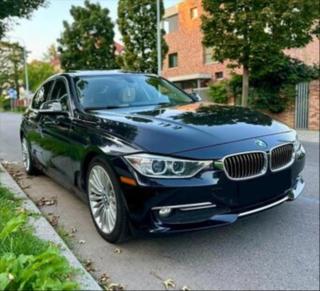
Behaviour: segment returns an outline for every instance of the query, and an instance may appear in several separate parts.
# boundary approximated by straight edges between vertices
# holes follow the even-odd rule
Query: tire
[[[106,240],[111,243],[118,243],[127,240],[129,232],[129,224],[123,194],[119,183],[113,170],[112,169],[102,156],[97,156],[90,161],[86,177],[86,184],[90,213],[96,228],[100,235]]]
[[[21,142],[22,150],[22,157],[25,170],[28,175],[35,175],[39,173],[39,172],[35,165],[30,151],[30,147],[29,143],[25,137],[23,137]]]

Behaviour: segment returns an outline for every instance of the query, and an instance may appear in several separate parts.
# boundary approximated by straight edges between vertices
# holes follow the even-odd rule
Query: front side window
[[[171,53],[173,54],[169,54],[168,59],[169,64],[168,62],[169,69],[170,68],[177,67],[178,65],[178,54],[176,53]]]
[[[51,100],[59,100],[62,106],[62,108],[64,111],[68,111],[68,95],[67,88],[66,84],[64,80],[60,78],[61,79],[57,79],[53,88],[51,96]]]
[[[53,83],[53,81],[50,81],[41,86],[35,95],[32,102],[32,108],[37,109],[39,109],[42,104],[46,101],[48,100],[51,90]]]
[[[74,77],[78,97],[80,102],[85,109],[114,108],[129,107],[159,105],[181,105],[194,102],[191,97],[177,88],[169,82],[161,78],[153,76],[135,75],[123,74],[125,75],[92,76],[80,77]]]

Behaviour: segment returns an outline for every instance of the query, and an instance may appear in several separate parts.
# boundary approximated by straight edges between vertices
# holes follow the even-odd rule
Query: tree
[[[109,15],[109,9],[100,7],[100,4],[93,4],[86,0],[84,3],[84,7],[78,6],[72,6],[70,12],[74,20],[71,24],[63,21],[64,31],[58,41],[59,44],[58,49],[60,53],[62,68],[66,70],[87,69],[111,69],[115,68],[114,40],[114,26]]]
[[[203,42],[205,46],[213,48],[213,57],[219,61],[228,60],[242,66],[243,70],[242,93],[242,105],[247,107],[249,86],[249,77],[250,69],[255,65],[260,64],[262,68],[270,71],[280,63],[282,63],[284,58],[283,49],[297,47],[303,47],[311,40],[319,13],[319,2],[316,0],[289,0],[285,1],[273,0],[264,0],[260,1],[248,0],[229,1],[225,0],[203,0],[203,6],[206,13],[202,17],[202,29],[204,33]]]
[[[134,1],[130,0],[120,0],[118,7],[118,21],[119,29],[122,35],[125,49],[122,59],[123,68],[129,70],[153,73],[157,73],[157,2],[154,0],[138,0]],[[164,33],[162,29],[162,46],[161,50],[163,59],[169,49],[163,37]],[[160,5],[160,15],[163,16],[164,12],[163,1],[161,0]]]
[[[29,83],[30,89],[33,93],[39,87],[41,83],[45,81],[47,78],[56,73],[56,72],[52,64],[46,62],[35,60],[28,64],[28,69]]]
[[[17,43],[4,42],[0,42],[0,69],[1,67],[0,76],[0,88],[3,89],[4,85],[16,87],[17,95],[18,100],[20,96],[19,91],[20,86],[19,81],[20,83],[19,73],[22,68],[24,60],[23,55],[23,48]]]
[[[6,30],[8,23],[12,17],[30,17],[31,13],[36,9],[41,6],[45,4],[45,0],[10,0],[8,1],[0,1],[0,39],[2,38]]]

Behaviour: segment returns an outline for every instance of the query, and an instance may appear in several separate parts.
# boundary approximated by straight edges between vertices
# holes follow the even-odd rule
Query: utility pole
[[[161,54],[161,27],[160,10],[160,0],[157,0],[157,55],[158,71],[158,75],[161,76],[162,57]]]

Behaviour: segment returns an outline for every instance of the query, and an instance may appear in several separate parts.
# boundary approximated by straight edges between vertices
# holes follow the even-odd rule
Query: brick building
[[[206,48],[202,45],[201,16],[203,13],[202,0],[183,0],[176,5],[166,9],[164,17],[164,27],[166,31],[165,39],[169,47],[169,51],[164,61],[162,75],[172,81],[185,90],[196,89],[202,97],[206,97],[207,88],[209,83],[229,78],[231,71],[227,66],[228,64],[227,60],[223,63],[215,62],[211,57],[211,50]],[[310,65],[315,64],[319,64],[319,39],[315,37],[306,47],[302,48],[286,50],[285,53],[293,57],[301,60]],[[315,104],[320,99],[314,99],[319,93],[319,87],[310,85],[310,104]],[[291,113],[286,113],[284,120],[280,115],[280,118],[292,126],[294,126],[296,108],[292,108]],[[319,129],[319,110],[311,115],[309,122],[313,129]],[[237,72],[242,73],[239,69]]]

